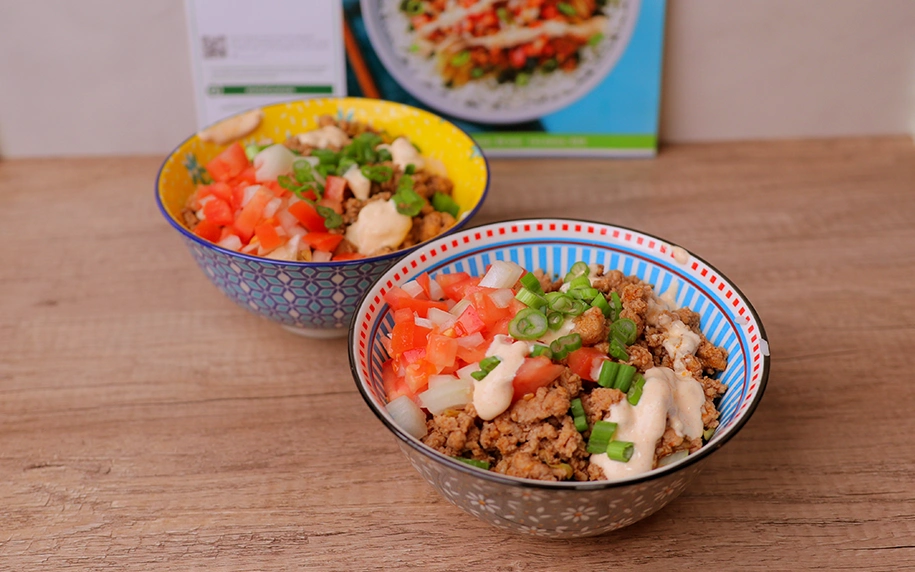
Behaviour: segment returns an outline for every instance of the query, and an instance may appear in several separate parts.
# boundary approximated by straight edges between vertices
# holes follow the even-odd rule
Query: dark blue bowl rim
[[[469,476],[498,484],[543,490],[590,491],[629,487],[669,476],[706,459],[734,437],[750,419],[759,405],[767,386],[770,364],[768,352],[763,355],[763,366],[758,385],[758,391],[742,416],[720,439],[703,447],[676,464],[623,480],[550,482],[506,476],[499,473],[473,468],[464,463],[451,459],[414,439],[388,420],[375,405],[374,401],[359,379],[354,349],[355,339],[355,323],[362,310],[369,292],[382,279],[384,273],[366,291],[360,299],[350,325],[348,339],[348,350],[351,373],[363,400],[379,420],[403,443],[432,461]],[[656,235],[633,228],[606,222],[556,217],[534,217],[536,218],[505,219],[466,229],[462,232],[478,232],[489,227],[511,223],[521,225],[545,220],[598,225],[610,225],[623,230],[629,230],[666,243],[673,247],[680,245]],[[760,339],[768,341],[765,329],[757,311],[740,289],[723,273],[703,258],[689,251],[690,255],[718,274],[746,303],[758,326]]]
[[[470,139],[477,148],[485,166],[486,180],[482,194],[472,209],[445,232],[419,244],[383,255],[353,260],[320,262],[282,261],[238,252],[220,247],[195,235],[171,215],[164,206],[159,191],[159,183],[164,169],[170,158],[176,154],[180,148],[197,135],[196,133],[183,140],[165,158],[157,173],[154,186],[156,202],[162,216],[183,236],[199,245],[226,255],[262,264],[271,264],[307,268],[331,268],[353,266],[395,260],[418,248],[435,240],[452,234],[464,228],[471,219],[481,209],[490,189],[491,177],[489,162],[483,151],[468,133],[453,123],[430,112],[409,105],[387,101],[380,101],[383,103],[408,108],[437,117]],[[269,105],[257,106],[238,112],[233,117],[255,109],[265,109],[308,101],[323,100],[334,100],[343,101],[347,100],[376,101],[367,98],[347,97],[337,98],[316,98],[308,100],[292,100]]]

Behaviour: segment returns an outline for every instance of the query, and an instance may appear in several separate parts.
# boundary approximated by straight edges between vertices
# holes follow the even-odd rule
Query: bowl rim
[[[227,119],[255,110],[261,110],[303,102],[326,101],[336,101],[343,102],[349,100],[364,101],[406,108],[432,116],[451,126],[470,140],[477,149],[484,163],[486,179],[482,193],[472,209],[466,212],[451,228],[440,234],[418,244],[389,253],[365,258],[340,261],[314,262],[277,260],[226,249],[197,236],[172,216],[165,207],[159,190],[161,177],[168,162],[183,146],[198,135],[199,130],[183,140],[167,154],[157,172],[154,182],[154,193],[157,205],[162,216],[183,236],[199,245],[226,255],[262,264],[274,264],[286,266],[306,268],[348,267],[393,260],[402,257],[408,253],[439,238],[448,236],[463,229],[473,216],[477,214],[484,203],[490,189],[492,177],[489,162],[483,150],[469,134],[451,121],[426,110],[397,102],[356,97],[324,97],[292,100],[266,105],[256,106],[243,110],[210,124],[205,129]]]
[[[755,412],[765,392],[767,385],[770,367],[770,356],[768,351],[762,353],[762,364],[757,393],[733,424],[713,442],[705,445],[695,453],[676,463],[624,479],[593,481],[566,481],[554,482],[507,476],[492,471],[476,469],[464,463],[454,460],[423,444],[386,419],[375,405],[356,368],[357,359],[354,351],[355,343],[355,325],[370,292],[395,269],[391,268],[376,279],[359,300],[350,325],[348,337],[348,351],[351,373],[362,398],[372,412],[400,441],[434,462],[464,474],[497,484],[544,490],[590,491],[621,488],[648,482],[665,477],[703,461],[729,441],[743,428]],[[679,245],[666,239],[644,231],[616,224],[591,220],[560,217],[531,217],[527,218],[509,218],[463,229],[462,233],[478,232],[488,227],[510,224],[519,224],[552,221],[610,226],[644,235],[675,247]],[[690,255],[718,274],[743,301],[756,322],[760,339],[769,342],[760,316],[743,292],[723,272],[689,250]],[[424,245],[430,247],[437,245],[438,239]]]

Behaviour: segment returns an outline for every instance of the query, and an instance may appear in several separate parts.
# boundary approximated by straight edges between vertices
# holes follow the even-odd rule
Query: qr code
[[[206,59],[218,59],[227,57],[227,45],[226,36],[222,35],[218,36],[202,36],[203,58]]]

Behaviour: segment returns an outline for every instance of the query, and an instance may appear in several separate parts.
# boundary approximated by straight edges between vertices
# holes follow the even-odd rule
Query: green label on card
[[[275,85],[212,85],[208,87],[208,94],[213,95],[257,95],[261,94],[265,95],[288,94],[333,94],[333,86],[327,85],[289,85],[277,84]]]
[[[485,149],[618,149],[622,150],[631,149],[645,150],[649,149],[653,150],[657,144],[657,137],[652,134],[557,134],[533,132],[523,132],[519,133],[477,133],[473,134],[474,139]]]

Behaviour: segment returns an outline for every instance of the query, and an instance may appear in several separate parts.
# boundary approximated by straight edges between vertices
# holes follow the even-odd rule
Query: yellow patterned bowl
[[[380,256],[337,262],[288,262],[248,255],[219,247],[194,235],[181,223],[181,210],[205,172],[203,166],[226,147],[203,141],[195,134],[183,142],[168,156],[159,172],[156,184],[156,200],[163,215],[178,232],[201,269],[220,290],[239,305],[279,324],[293,332],[312,337],[336,337],[345,335],[356,306],[363,292],[398,259],[421,245]],[[480,149],[468,135],[451,123],[428,112],[398,103],[361,98],[328,98],[297,101],[262,107],[263,119],[257,129],[241,139],[242,144],[268,139],[280,142],[292,135],[316,128],[319,116],[328,115],[350,121],[364,122],[395,135],[404,135],[421,147],[424,156],[441,161],[454,185],[453,197],[460,207],[458,222],[443,235],[460,230],[481,207],[489,187],[489,166]]]

